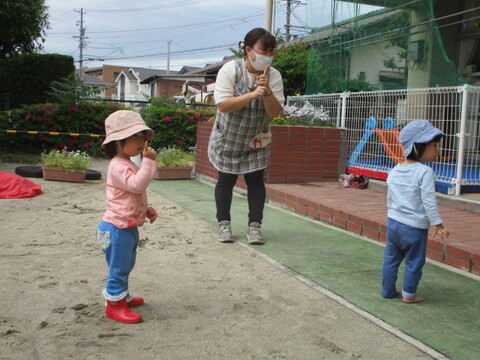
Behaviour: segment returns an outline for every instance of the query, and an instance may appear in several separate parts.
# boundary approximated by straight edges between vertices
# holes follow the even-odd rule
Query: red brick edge
[[[317,203],[305,198],[295,196],[291,194],[269,187],[267,183],[267,200],[277,203],[282,207],[308,216],[316,220],[322,221],[340,228],[369,238],[381,242],[386,242],[386,225],[366,219],[356,215],[346,213],[341,210]],[[435,239],[429,239],[427,243],[427,257],[433,260],[450,265],[457,268],[480,275],[480,255],[461,248],[461,245],[443,243]]]

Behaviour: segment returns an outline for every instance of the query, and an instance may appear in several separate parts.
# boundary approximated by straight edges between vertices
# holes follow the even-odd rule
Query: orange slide
[[[404,153],[403,155],[404,150],[399,141],[399,137],[400,131],[397,129],[383,129],[375,128],[375,132],[380,140],[383,147],[385,151],[393,161],[397,164],[405,160]]]

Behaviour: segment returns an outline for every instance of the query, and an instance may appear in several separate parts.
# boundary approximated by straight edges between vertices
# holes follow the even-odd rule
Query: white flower
[[[286,117],[294,117],[300,119],[308,119],[312,124],[326,122],[330,121],[330,117],[328,111],[321,105],[316,109],[310,102],[306,101],[302,108],[299,108],[294,105],[286,106],[284,107],[283,112]]]

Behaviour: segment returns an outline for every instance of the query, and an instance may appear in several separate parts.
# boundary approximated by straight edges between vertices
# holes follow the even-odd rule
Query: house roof
[[[162,74],[156,74],[149,77],[141,81],[142,85],[143,84],[149,83],[157,79],[162,78],[168,80],[193,81],[204,82],[207,77],[212,76],[207,74],[215,73],[226,63],[236,58],[236,55],[226,56],[222,61],[212,64],[208,64],[204,67],[199,67],[183,66],[179,72],[171,72],[167,75],[166,73]],[[188,72],[184,70],[189,70]]]
[[[190,72],[187,74],[195,74],[213,72],[217,71],[226,63],[236,58],[235,54],[230,56],[226,56],[222,61],[216,63],[210,64],[208,64],[204,67]]]
[[[187,66],[183,66],[178,73],[179,74],[184,74],[192,72],[196,70],[201,69],[201,67]]]
[[[75,74],[79,76],[84,83],[84,84],[92,86],[105,86],[110,85],[110,84],[100,79],[88,74],[84,72],[83,73],[80,77],[80,73],[81,74],[79,69],[75,69]]]
[[[167,70],[160,70],[158,69],[144,68],[133,67],[129,69],[129,72],[133,71],[140,80],[143,80],[150,77],[154,75],[165,75],[167,74]],[[178,72],[170,70],[170,74],[175,74]]]
[[[166,75],[154,75],[140,82],[142,84],[148,84],[158,79],[166,80],[183,81],[189,81],[204,82],[209,75],[201,74],[170,74]]]
[[[286,47],[296,44],[310,44],[322,40],[330,38],[339,34],[353,30],[351,24],[353,19],[348,19],[336,23],[334,30],[330,24],[316,29],[310,34],[282,44]],[[381,9],[359,16],[355,18],[355,27],[364,26],[371,26],[380,22],[384,22],[393,16],[401,12],[402,10]]]

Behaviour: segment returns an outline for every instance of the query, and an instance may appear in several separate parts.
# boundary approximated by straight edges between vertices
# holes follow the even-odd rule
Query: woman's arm
[[[234,96],[229,98],[218,104],[217,105],[218,110],[223,113],[235,112],[243,108],[254,99],[251,92],[238,96]]]
[[[263,94],[264,106],[266,112],[269,117],[273,118],[279,115],[283,108],[282,105],[275,96],[273,91],[270,86],[270,66],[267,66],[262,74],[257,77],[257,81],[258,85],[265,88],[265,93]]]
[[[273,92],[270,88],[270,92],[263,96],[265,110],[269,117],[272,118],[279,116],[283,108],[277,98],[273,95]]]

